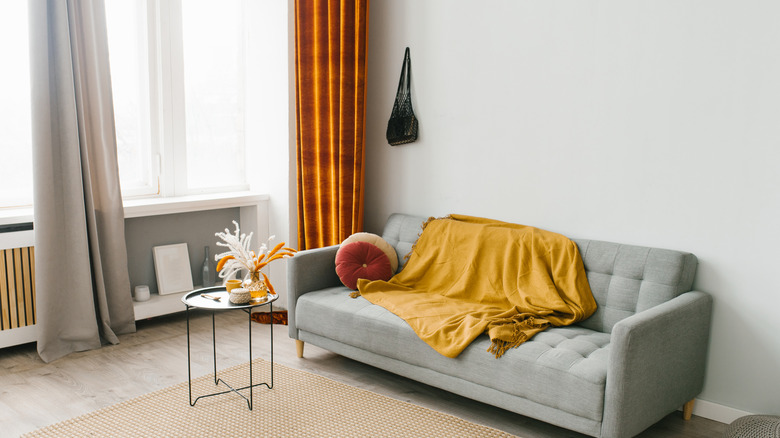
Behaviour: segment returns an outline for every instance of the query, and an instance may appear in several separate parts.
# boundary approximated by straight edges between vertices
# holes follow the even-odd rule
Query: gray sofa
[[[418,338],[404,320],[360,297],[353,300],[335,273],[335,257],[338,246],[302,251],[288,261],[289,336],[297,340],[300,358],[306,341],[335,353],[507,410],[595,437],[632,437],[685,404],[683,415],[689,418],[694,398],[702,390],[712,304],[709,294],[691,290],[698,259],[691,253],[573,238],[580,250],[591,287],[599,306],[595,314],[575,326],[549,328],[498,359],[486,351],[491,341],[483,334],[455,359],[443,357]],[[402,270],[404,259],[418,236],[425,218],[394,213],[387,222],[382,236],[396,249]]]

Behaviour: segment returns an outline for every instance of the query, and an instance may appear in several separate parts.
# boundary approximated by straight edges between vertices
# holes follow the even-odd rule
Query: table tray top
[[[217,286],[215,287],[201,288],[188,293],[182,297],[182,302],[189,307],[201,308],[215,310],[247,309],[264,305],[274,302],[278,299],[278,294],[269,294],[265,297],[258,299],[254,299],[247,303],[243,304],[234,304],[229,301],[229,295],[224,286]],[[205,293],[210,296],[219,298],[218,301],[200,296]]]

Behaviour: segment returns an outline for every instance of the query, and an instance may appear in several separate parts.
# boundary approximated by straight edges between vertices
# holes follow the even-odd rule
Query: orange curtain
[[[368,0],[295,0],[295,43],[298,204],[298,249],[308,249],[337,244],[353,233],[362,230],[363,222],[366,64],[368,29]]]

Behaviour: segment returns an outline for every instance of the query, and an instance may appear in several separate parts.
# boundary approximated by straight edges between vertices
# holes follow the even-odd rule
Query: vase
[[[259,271],[252,271],[248,276],[248,284],[244,287],[250,291],[252,299],[259,299],[267,296],[268,290],[262,277]]]

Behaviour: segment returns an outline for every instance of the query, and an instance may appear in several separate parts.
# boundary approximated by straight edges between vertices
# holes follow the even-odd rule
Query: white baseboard
[[[753,413],[748,412],[729,407],[704,400],[696,399],[694,404],[693,415],[694,415],[727,424],[731,423],[738,418],[748,415],[753,415]]]

